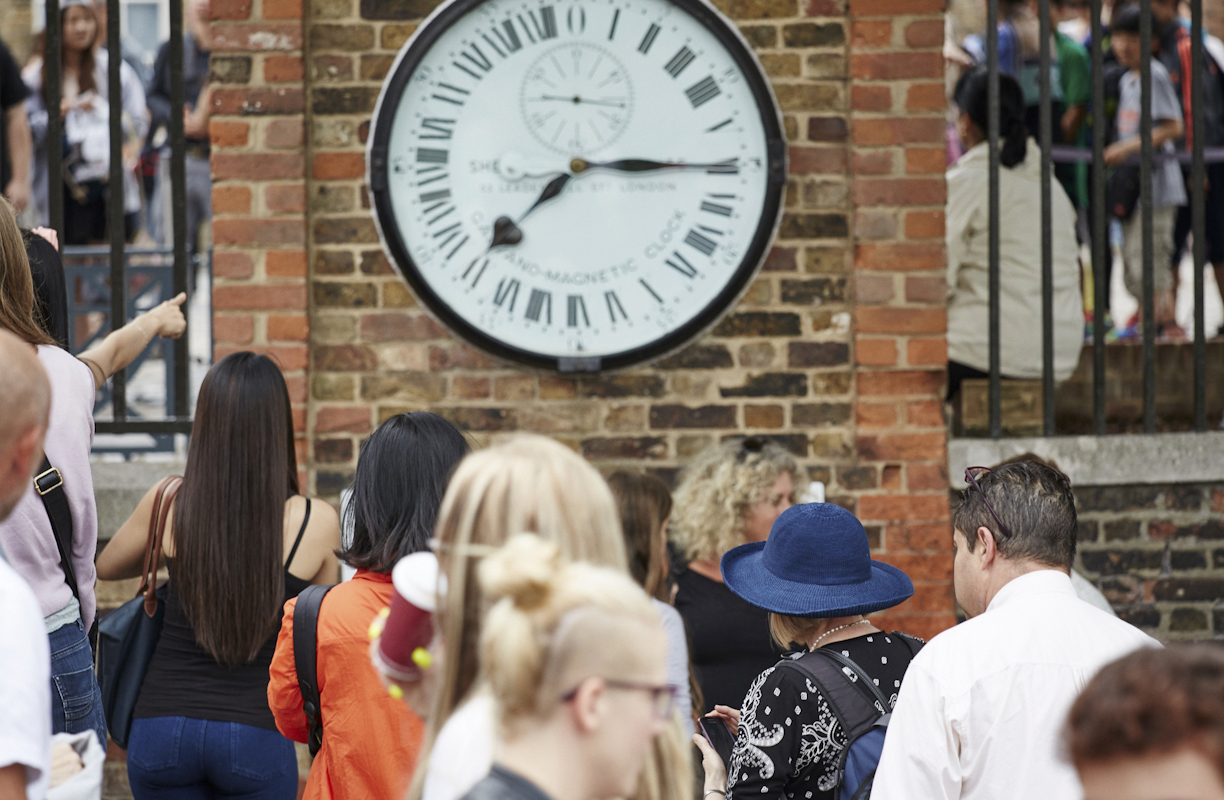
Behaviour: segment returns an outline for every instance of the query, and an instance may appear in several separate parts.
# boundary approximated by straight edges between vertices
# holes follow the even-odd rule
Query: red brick
[[[945,426],[944,407],[942,399],[918,401],[906,403],[906,420],[909,425],[919,427],[941,427]]]
[[[280,184],[267,186],[264,190],[264,199],[266,208],[272,213],[303,213],[306,209],[306,188],[303,182],[294,184]]]
[[[309,337],[309,321],[307,315],[292,315],[288,316],[276,315],[270,315],[267,319],[267,340],[272,341],[307,341]]]
[[[942,77],[943,72],[942,54],[936,52],[923,52],[893,51],[884,53],[852,53],[850,60],[850,74],[852,78],[862,80],[898,80]]]
[[[266,253],[265,262],[265,272],[268,277],[305,277],[307,273],[307,262],[305,250],[271,250]]]
[[[209,19],[216,20],[244,20],[250,18],[251,0],[211,0],[207,6]]]
[[[214,242],[219,245],[273,245],[296,244],[300,245],[305,243],[305,224],[303,219],[283,220],[279,219],[227,218],[213,221],[213,234]]]
[[[305,310],[307,306],[307,297],[306,286],[299,284],[275,284],[269,285],[219,286],[213,287],[213,309],[218,310],[273,310],[286,309]]]
[[[291,55],[269,55],[264,62],[264,80],[270,83],[289,82],[300,82],[304,76],[304,65],[301,56]],[[267,0],[265,0],[264,12],[267,13]],[[299,6],[299,14],[301,0],[294,0]]]
[[[245,147],[248,143],[250,125],[244,122],[210,119],[209,126],[210,143],[215,147]]]
[[[490,397],[490,380],[486,377],[478,377],[457,375],[452,379],[451,396],[457,399],[483,399]]]
[[[931,147],[927,148],[906,148],[906,173],[911,174],[943,174],[946,170],[946,150],[942,147]]]
[[[938,179],[912,178],[863,178],[854,182],[854,205],[859,206],[943,206],[947,193],[947,185],[941,175]]]
[[[303,19],[303,5],[302,0],[262,0],[262,15],[265,20],[296,19]]]
[[[796,175],[809,174],[843,174],[846,170],[846,152],[844,147],[789,147],[789,172]],[[359,175],[349,177],[358,177],[364,174],[364,160],[362,161]]]
[[[895,366],[898,358],[898,352],[896,340],[891,338],[857,338],[855,346],[855,353],[856,363],[861,365],[880,366]]]
[[[922,143],[927,144],[943,142],[945,134],[945,122],[943,118],[925,117],[886,117],[884,118],[857,118],[853,120],[853,140],[855,144],[862,145],[891,146],[913,143]]]
[[[853,20],[851,34],[851,46],[856,47],[884,47],[890,43],[892,35],[892,22],[888,20]]]
[[[949,526],[943,523],[904,523],[896,525],[890,525],[885,528],[885,545],[888,552],[909,551],[932,551],[945,553],[949,552],[952,539],[952,532]],[[912,471],[913,465],[909,465],[907,469]]]
[[[942,239],[945,235],[945,215],[943,211],[908,211],[905,216],[905,237],[911,239]]]
[[[906,109],[912,111],[936,111],[945,109],[948,105],[943,82],[939,83],[915,83],[908,88],[906,96]]]
[[[303,153],[240,152],[242,153],[213,153],[211,160],[214,181],[230,180],[249,181],[284,179],[302,179],[305,175],[305,162]]]
[[[880,560],[901,570],[914,581],[946,581],[952,579],[953,558],[950,552],[937,554],[882,553],[876,556]]]
[[[895,425],[897,421],[896,408],[894,404],[865,403],[860,402],[855,404],[855,413],[856,425],[861,429],[878,429],[889,428]]]
[[[877,305],[881,303],[886,303],[893,299],[893,280],[891,275],[875,275],[869,272],[865,272],[860,275],[854,275],[854,302],[866,305]]]
[[[946,491],[949,487],[949,483],[946,464],[936,463],[928,464],[906,464],[906,476],[908,488],[912,491]],[[946,546],[946,540],[942,543]]]
[[[250,254],[239,251],[218,250],[214,252],[212,265],[214,276],[219,278],[240,279],[250,278],[254,272],[254,264]]]
[[[308,383],[305,376],[294,376],[285,378],[286,385],[291,402],[296,404],[301,403],[306,403],[308,400]]]
[[[302,49],[302,22],[266,22],[257,25],[243,24],[212,24],[213,41],[212,52],[231,51],[255,52],[260,51],[292,51]]]
[[[769,252],[761,269],[765,272],[794,272],[797,268],[796,261],[797,249],[774,246]]]
[[[915,495],[865,495],[859,497],[859,518],[865,521],[870,520],[875,521],[898,520],[945,521],[950,518],[949,500],[946,493]],[[935,577],[911,575],[915,579],[940,579]],[[949,557],[949,568],[952,561]]]
[[[360,152],[324,152],[313,155],[312,172],[314,178],[324,180],[356,179],[364,176],[365,168],[364,154]],[[792,159],[794,155],[795,148],[792,148]],[[794,164],[792,160],[792,170],[794,171]]]
[[[323,433],[343,431],[354,433],[365,433],[371,430],[370,407],[346,407],[326,406],[319,409],[316,415],[314,433]]]
[[[953,586],[946,582],[926,583],[915,586],[915,593],[905,604],[907,610],[915,612],[939,612],[954,608]],[[943,557],[950,557],[950,551],[945,547],[944,552],[948,554]]]
[[[215,115],[255,116],[270,115],[301,114],[304,110],[304,96],[302,88],[252,87],[214,89],[211,95],[211,113]]]
[[[857,111],[869,111],[882,112],[892,110],[892,94],[890,86],[870,85],[853,85],[851,89],[851,108]]]
[[[943,269],[945,264],[945,250],[942,242],[912,243],[878,244],[863,243],[856,246],[855,255],[855,268],[863,270],[902,271],[931,271]]]
[[[877,436],[859,436],[857,440],[857,449],[861,459],[870,460],[923,461],[943,457],[945,450],[945,433],[934,433],[904,434],[885,434]]]
[[[947,363],[947,340],[942,337],[937,338],[913,338],[907,344],[907,363],[912,366],[941,365]]]
[[[248,186],[226,185],[214,185],[212,192],[212,210],[215,215],[238,214],[249,214],[251,210],[251,190]]]
[[[928,18],[914,21],[907,25],[905,31],[905,39],[907,46],[915,48],[934,47],[942,47],[944,42],[945,29],[944,20],[939,18]],[[268,0],[264,0],[265,4]]]
[[[880,488],[889,491],[901,491],[901,466],[895,465],[886,465],[881,472],[881,479]]]
[[[893,173],[893,155],[891,151],[883,149],[856,150],[852,153],[853,162],[852,170],[855,175],[884,175]]]
[[[896,238],[897,230],[897,214],[889,210],[878,210],[869,209],[856,212],[854,218],[854,235],[861,240],[883,240]]]
[[[938,371],[860,371],[857,376],[857,387],[859,396],[942,396],[946,374],[944,370]]]
[[[855,310],[855,327],[857,332],[864,333],[912,334],[921,333],[942,333],[946,331],[946,310],[942,308],[906,308],[886,307],[884,308],[859,308]]]
[[[375,313],[362,315],[360,326],[361,337],[368,341],[414,341],[446,338],[447,334],[445,330],[426,314],[385,313]]]
[[[272,148],[299,148],[304,146],[304,124],[301,118],[274,119],[267,123],[264,136],[265,146]]]
[[[293,372],[305,369],[308,361],[308,348],[306,344],[296,345],[247,345],[240,347],[215,347],[214,352],[214,360],[219,360],[232,353],[241,350],[249,351],[264,355],[272,359],[283,372]]]
[[[850,0],[849,11],[850,15],[855,17],[870,16],[893,16],[931,14],[942,14],[945,9],[945,0]]]
[[[946,277],[942,276],[937,277],[931,276],[907,276],[905,283],[906,301],[912,303],[923,303],[942,304],[946,301],[947,293],[947,284]]]
[[[212,322],[213,338],[218,342],[238,344],[245,344],[251,342],[254,337],[254,326],[253,317],[249,315],[240,315],[220,314],[214,316]]]

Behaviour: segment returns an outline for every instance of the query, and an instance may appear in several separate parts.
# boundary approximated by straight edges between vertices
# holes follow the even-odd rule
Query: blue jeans
[[[89,730],[95,731],[104,750],[107,742],[106,726],[100,690],[94,673],[93,654],[82,621],[78,620],[50,633],[51,666],[52,732],[78,733]]]
[[[298,786],[297,762],[293,744],[276,731],[238,723],[208,721],[182,717],[157,717],[133,720],[127,756],[129,782],[135,800],[212,800],[222,798],[242,798],[246,800],[295,800]]]

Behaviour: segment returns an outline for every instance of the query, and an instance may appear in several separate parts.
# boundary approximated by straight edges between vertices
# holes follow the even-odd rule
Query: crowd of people
[[[44,800],[98,762],[110,734],[127,746],[127,777],[136,800],[207,797],[291,799],[300,792],[294,740],[316,749],[304,797],[433,800],[702,800],[877,798],[1224,798],[1224,654],[1213,648],[1169,648],[1076,595],[1076,506],[1068,479],[1047,463],[1023,459],[992,469],[972,468],[952,522],[954,591],[968,620],[925,643],[870,616],[907,602],[915,587],[904,571],[872,559],[867,532],[851,512],[835,504],[801,502],[805,471],[784,449],[762,437],[740,437],[712,445],[684,467],[674,495],[656,478],[626,471],[604,476],[572,450],[548,438],[523,433],[476,452],[450,421],[428,412],[404,412],[385,421],[361,446],[354,485],[342,513],[299,487],[289,392],[274,361],[249,351],[230,354],[213,366],[202,384],[185,470],[151,488],[96,559],[97,517],[88,461],[93,391],[155,336],[178,336],[185,326],[177,302],[151,309],[76,359],[53,336],[12,210],[0,200],[0,584],[0,797]],[[161,562],[169,580],[132,601],[162,622],[124,719],[101,694],[91,655],[96,583],[154,573]],[[424,602],[429,627],[406,672],[388,665],[378,637],[402,599],[396,566],[425,554],[436,567]],[[53,500],[58,495],[68,510],[71,546],[60,556]],[[320,597],[313,588],[339,583],[342,563],[355,573]]]
[[[106,0],[66,0],[60,4],[61,43],[60,96],[61,142],[48,142],[49,106],[46,95],[48,65],[44,57],[45,36],[38,34],[30,61],[20,69],[7,47],[0,42],[0,108],[4,109],[3,136],[0,145],[0,187],[28,227],[48,226],[51,192],[62,193],[64,213],[63,244],[72,245],[109,243],[110,155],[109,57],[106,45]],[[211,218],[211,178],[209,168],[209,55],[212,39],[207,0],[186,0],[184,7],[183,76],[186,102],[183,110],[172,109],[169,43],[162,45],[151,70],[126,43],[121,48],[120,73],[122,128],[124,239],[130,243],[145,231],[148,240],[166,246],[172,241],[170,204],[169,135],[172,115],[181,113],[185,138],[187,214],[186,235],[188,253],[201,252],[200,228]],[[48,186],[48,153],[57,150],[63,153],[63,186]]]
[[[1128,320],[1113,320],[1109,305],[1112,258],[1105,259],[1106,308],[1096,310],[1082,292],[1081,246],[1089,242],[1093,215],[1090,182],[1095,170],[1104,170],[1107,220],[1119,226],[1124,287],[1132,297],[1143,299],[1143,211],[1140,199],[1140,7],[1130,0],[1103,3],[1104,41],[1092,42],[1088,3],[1077,0],[1049,0],[1053,30],[1049,47],[1052,144],[1089,149],[1096,114],[1105,117],[1104,164],[1055,160],[1051,215],[1055,380],[1067,380],[1078,363],[1085,333],[1079,321],[1086,318],[1088,338],[1098,311],[1109,341],[1140,336],[1143,306]],[[1006,378],[1030,379],[1042,377],[1042,328],[1031,323],[1042,316],[1042,241],[1032,233],[1041,229],[1040,70],[1039,0],[1000,0],[998,25],[1000,201],[1008,222],[1000,227],[1001,374]],[[944,50],[954,81],[948,139],[947,203],[949,398],[966,378],[986,378],[990,360],[987,340],[989,237],[986,48],[983,34],[974,34],[958,42],[949,37]],[[1192,73],[1189,9],[1175,0],[1152,0],[1152,141],[1156,158],[1152,165],[1153,324],[1160,340],[1183,341],[1188,337],[1175,318],[1179,268],[1190,244],[1190,164],[1177,156],[1192,147]],[[1206,35],[1202,80],[1205,147],[1224,143],[1224,44]],[[1224,291],[1224,164],[1208,161],[1205,187],[1206,259],[1214,267],[1217,285]],[[1094,77],[1089,54],[1094,46],[1102,50],[1104,71]],[[1093,79],[1103,81],[1105,106],[1092,108]]]

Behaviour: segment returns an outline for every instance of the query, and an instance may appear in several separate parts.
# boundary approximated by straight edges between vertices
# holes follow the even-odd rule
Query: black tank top
[[[136,719],[170,716],[225,722],[235,722],[276,731],[275,722],[267,701],[269,669],[275,650],[277,634],[270,636],[250,663],[232,667],[219,664],[210,653],[197,643],[195,633],[183,609],[175,584],[171,581],[167,586],[163,630],[145,676],[133,714]],[[285,565],[285,602],[295,597],[311,583],[289,573],[289,569],[309,522],[311,502],[308,498],[305,517]]]

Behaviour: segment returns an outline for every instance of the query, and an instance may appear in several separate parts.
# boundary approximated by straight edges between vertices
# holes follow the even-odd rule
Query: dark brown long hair
[[[40,323],[32,274],[21,232],[18,228],[12,207],[4,198],[0,197],[0,327],[32,345],[48,345],[56,343]]]
[[[79,63],[78,86],[79,93],[98,90],[95,79],[95,57],[92,45],[82,52]],[[52,104],[47,102],[46,89],[46,72],[47,64],[45,31],[38,45],[38,51],[42,57],[42,62],[40,71],[41,89],[45,107],[51,112]],[[98,21],[91,5],[75,4],[61,6],[59,21],[61,34],[61,72],[63,55],[62,45],[63,39],[63,25],[69,9],[75,7],[83,8],[93,17],[95,25],[95,42],[97,38]]]
[[[667,569],[664,563],[665,544],[661,528],[663,521],[671,515],[672,499],[667,486],[659,479],[649,475],[625,471],[616,471],[608,477],[607,482],[616,501],[621,520],[631,576],[653,597],[668,603]]]
[[[199,644],[221,664],[231,666],[250,662],[279,625],[284,595],[283,536],[286,499],[298,493],[290,400],[283,377],[273,360],[249,351],[228,355],[210,369],[201,386],[183,484],[174,507],[174,556],[169,569]]]

